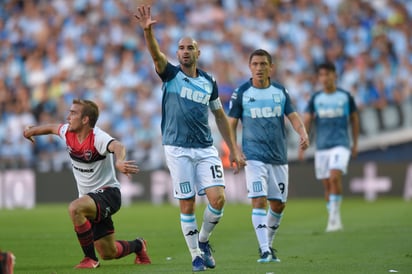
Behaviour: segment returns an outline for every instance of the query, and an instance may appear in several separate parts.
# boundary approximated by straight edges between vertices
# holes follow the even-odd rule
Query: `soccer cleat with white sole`
[[[325,231],[328,232],[332,232],[341,231],[343,230],[343,226],[341,222],[339,221],[331,221],[333,222],[328,222],[328,223],[327,227]]]
[[[74,267],[77,269],[93,269],[99,267],[100,264],[99,261],[96,261],[88,257],[85,257],[79,264]]]
[[[264,253],[260,252],[260,258],[256,261],[259,263],[267,263],[272,262],[272,255],[270,251],[265,251]]]
[[[276,255],[276,251],[277,253],[276,249],[275,249],[271,247],[270,248],[272,256],[272,258],[271,262],[279,262],[281,261]]]

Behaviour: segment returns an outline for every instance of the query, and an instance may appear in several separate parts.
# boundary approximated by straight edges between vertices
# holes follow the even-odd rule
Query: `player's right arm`
[[[24,137],[32,142],[34,142],[34,136],[52,134],[59,135],[59,129],[61,125],[59,124],[47,124],[43,125],[33,126],[28,126],[25,128],[23,133]]]
[[[303,123],[307,133],[308,135],[310,132],[312,121],[312,114],[307,112],[306,111],[303,115]]]
[[[151,14],[151,5],[146,6],[142,5],[142,6],[138,7],[137,12],[133,15],[138,21],[144,32],[144,36],[146,43],[148,49],[150,53],[154,63],[156,70],[158,74],[162,74],[167,66],[167,58],[165,54],[160,51],[159,45],[153,33],[152,27],[157,21],[152,19]]]

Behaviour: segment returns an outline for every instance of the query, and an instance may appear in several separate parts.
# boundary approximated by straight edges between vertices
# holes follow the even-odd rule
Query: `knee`
[[[266,209],[267,205],[267,202],[266,197],[260,197],[256,198],[252,198],[252,207],[255,208]]]
[[[179,200],[179,202],[181,213],[186,214],[194,214],[195,201],[194,198],[189,198],[191,199],[185,199]]]
[[[101,247],[97,244],[95,244],[95,247],[97,251],[98,252],[101,259],[106,260],[110,260],[115,259],[117,254],[117,250],[113,248],[105,248]]]
[[[223,209],[226,199],[224,194],[220,195],[217,195],[219,196],[215,197],[209,201],[210,206],[215,209],[218,210],[219,210]]]
[[[271,202],[271,205],[270,206],[272,211],[280,214],[281,213],[282,213],[285,208],[286,204],[282,202],[278,201],[274,201],[276,202]]]
[[[106,260],[111,260],[116,258],[116,252],[105,251],[100,253],[99,251],[99,254],[101,258],[101,259]]]
[[[329,180],[331,184],[335,185],[339,184],[340,180],[340,176],[336,175],[331,175]]]
[[[76,217],[77,216],[81,215],[81,211],[80,208],[76,202],[77,201],[74,201],[70,203],[68,209],[69,214],[72,219]]]
[[[339,170],[332,170],[330,174],[329,181],[331,183],[334,185],[336,185],[340,183],[341,181],[342,176],[342,172]]]

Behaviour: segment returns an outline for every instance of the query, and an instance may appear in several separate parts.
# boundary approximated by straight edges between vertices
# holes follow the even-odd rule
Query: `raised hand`
[[[135,15],[134,16],[138,21],[142,29],[149,29],[151,26],[152,25],[156,23],[157,21],[152,19],[151,16],[151,6],[149,5],[146,6],[142,5],[137,8],[137,12],[133,14]]]

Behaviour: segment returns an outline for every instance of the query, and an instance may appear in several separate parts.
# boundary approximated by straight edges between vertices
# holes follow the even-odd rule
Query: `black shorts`
[[[114,233],[114,227],[113,222],[111,216],[119,210],[121,206],[121,194],[119,189],[115,187],[110,187],[106,188],[99,189],[93,192],[87,193],[94,201],[96,205],[97,211],[95,220],[91,220],[94,237],[94,240],[97,240],[107,235]]]

